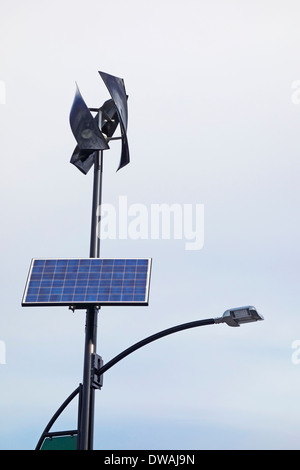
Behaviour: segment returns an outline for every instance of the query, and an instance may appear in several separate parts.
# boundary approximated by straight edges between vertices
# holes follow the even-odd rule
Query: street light
[[[97,382],[102,384],[102,377],[105,372],[127,356],[144,346],[161,338],[177,332],[196,327],[221,323],[225,323],[229,326],[237,327],[241,324],[262,320],[264,319],[253,306],[248,306],[244,307],[234,308],[225,311],[222,317],[213,318],[198,320],[174,326],[170,328],[166,329],[147,337],[131,346],[116,356],[104,365],[100,362],[99,367],[93,367],[93,374],[94,378]],[[76,389],[74,390],[52,417],[41,436],[36,447],[36,450],[41,449],[43,443],[46,438],[51,438],[62,434],[73,435],[77,435],[79,430],[67,431],[63,433],[59,432],[49,432],[52,426],[67,406],[80,392],[82,386],[81,385]]]
[[[247,306],[245,307],[233,308],[225,311],[222,317],[215,319],[215,323],[227,323],[228,326],[236,327],[240,327],[240,324],[258,321],[263,320],[263,316],[258,313],[254,306]]]

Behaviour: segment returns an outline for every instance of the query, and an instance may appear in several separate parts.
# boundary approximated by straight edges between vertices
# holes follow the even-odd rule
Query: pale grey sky
[[[5,85],[5,104],[0,99],[1,145],[1,299],[0,340],[6,344],[6,364],[0,364],[0,449],[32,449],[53,413],[82,380],[85,314],[62,308],[21,308],[21,301],[31,258],[87,257],[89,252],[92,173],[84,176],[69,162],[75,143],[68,121],[77,82],[88,106],[100,106],[109,96],[97,70],[123,77],[129,97],[129,141],[132,163],[116,174],[120,151],[118,142],[104,156],[103,202],[117,205],[120,196],[126,196],[129,204],[204,204],[204,247],[197,251],[185,251],[184,240],[103,240],[101,247],[102,257],[152,257],[153,265],[149,307],[102,308],[99,320],[98,351],[106,362],[132,344],[157,331],[184,322],[221,315],[229,307],[254,304],[266,321],[237,328],[218,325],[182,332],[143,348],[108,371],[96,401],[95,449],[299,449],[298,427],[299,417],[300,365],[292,361],[293,342],[300,339],[299,316],[299,153],[300,105],[293,98],[293,83],[300,79],[300,7],[298,1],[134,0],[108,2],[91,0],[13,1],[2,0],[0,20],[0,79]],[[76,406],[75,402],[56,425],[61,430],[76,426]]]

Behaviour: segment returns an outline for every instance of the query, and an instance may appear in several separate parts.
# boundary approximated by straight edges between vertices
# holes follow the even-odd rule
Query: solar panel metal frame
[[[22,306],[68,306],[77,309],[83,309],[95,306],[147,306],[149,301],[149,295],[150,281],[152,262],[152,258],[53,258],[49,259],[33,258],[30,267],[28,275],[22,300]],[[133,261],[139,262],[137,261],[148,262],[140,265],[140,267],[147,266],[146,277],[144,273],[139,280],[138,288],[140,292],[143,292],[143,300],[141,299],[142,293],[136,295],[136,300],[124,300],[126,293],[118,294],[124,298],[117,301],[115,297],[108,300],[87,300],[81,301],[75,300],[57,301],[51,300],[37,301],[30,300],[29,288],[33,288],[32,283],[33,268],[36,267],[35,262],[40,261],[45,263],[45,267],[47,261],[57,262],[59,261],[68,262],[72,261],[74,266],[78,260],[78,266],[87,259],[90,262],[89,267],[93,264],[99,266],[99,261],[102,263],[101,266],[109,266],[109,262],[113,261],[113,267],[121,266],[121,262],[129,262],[127,266],[133,266]],[[54,288],[53,282],[57,282],[56,287],[62,289],[67,286],[63,282],[67,279],[61,280],[55,279],[54,272],[53,270],[53,277],[49,275],[48,279],[52,281],[51,289]],[[124,290],[124,287],[119,281],[129,281],[130,279],[123,278],[117,280]],[[41,288],[41,283],[43,279],[44,271],[39,277],[40,284],[39,289]],[[74,296],[78,277],[73,283],[74,287]],[[99,269],[99,281],[98,288],[100,289],[101,278]],[[82,286],[88,288],[88,281],[85,285],[82,279]],[[115,288],[118,286],[111,283],[109,288]],[[132,287],[132,292],[135,292],[136,286],[134,282],[134,288]],[[127,286],[128,293],[129,292],[131,287]],[[110,272],[117,272],[112,269]],[[55,275],[59,274],[58,270]],[[145,273],[145,269],[141,272]],[[110,295],[114,295],[110,291]],[[129,267],[127,272],[130,272]],[[136,283],[136,278],[133,279]],[[95,275],[95,282],[97,278]],[[78,270],[76,272],[78,276]],[[70,289],[72,284],[70,283]],[[128,296],[134,294],[128,294]]]

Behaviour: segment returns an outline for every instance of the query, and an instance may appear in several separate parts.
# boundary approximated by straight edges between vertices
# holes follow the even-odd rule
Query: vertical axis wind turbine
[[[88,108],[76,83],[76,92],[70,115],[70,125],[77,144],[72,155],[70,162],[76,166],[85,176],[94,164],[93,194],[91,224],[90,251],[90,258],[100,258],[100,234],[102,187],[103,159],[103,151],[109,149],[109,140],[122,140],[121,157],[117,171],[127,165],[130,161],[127,133],[128,117],[127,96],[123,79],[103,72],[99,72],[111,96],[100,108]],[[93,306],[87,309],[86,320],[83,377],[79,415],[79,438],[78,449],[83,450],[93,450],[93,442],[95,389],[92,383],[93,358],[96,353],[98,312],[99,307]],[[121,137],[113,137],[118,125],[120,125]],[[97,112],[94,117],[91,112]]]

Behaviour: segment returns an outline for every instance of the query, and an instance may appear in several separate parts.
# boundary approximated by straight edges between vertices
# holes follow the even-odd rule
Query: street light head
[[[263,316],[258,313],[254,306],[247,306],[246,307],[242,307],[229,309],[225,311],[222,317],[216,319],[214,323],[227,323],[228,326],[237,327],[244,323],[259,321],[264,319]]]

